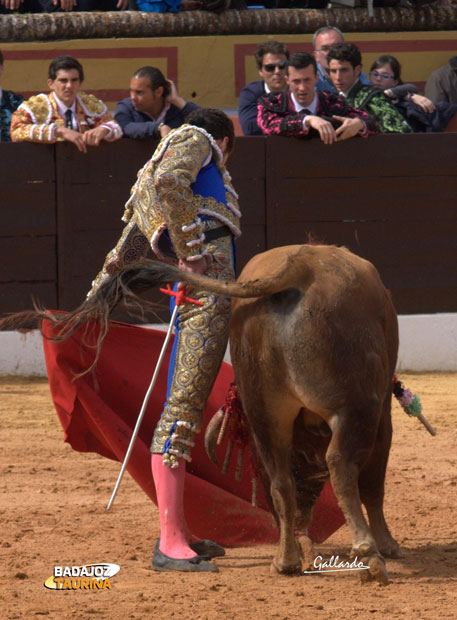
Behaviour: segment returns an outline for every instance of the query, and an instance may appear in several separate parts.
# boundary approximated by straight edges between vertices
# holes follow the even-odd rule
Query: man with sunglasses
[[[285,90],[287,86],[286,81],[287,62],[289,58],[289,51],[285,45],[276,41],[267,41],[259,45],[254,55],[261,80],[249,83],[243,88],[240,94],[238,111],[239,119],[244,135],[262,135],[262,131],[257,124],[257,103],[259,98],[271,92],[279,92]]]

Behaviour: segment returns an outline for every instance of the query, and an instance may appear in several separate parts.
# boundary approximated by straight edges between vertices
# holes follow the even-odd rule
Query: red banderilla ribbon
[[[185,287],[177,291],[173,291],[170,285],[171,284],[167,284],[167,289],[162,288],[158,289],[165,294],[171,297],[175,297],[176,301],[176,306],[181,305],[186,302],[194,304],[199,306],[203,306],[203,302],[190,298],[185,295],[186,291]]]

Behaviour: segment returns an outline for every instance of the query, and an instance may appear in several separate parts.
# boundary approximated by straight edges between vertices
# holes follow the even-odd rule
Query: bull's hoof
[[[378,546],[379,550],[383,557],[391,559],[397,559],[405,557],[405,555],[398,543],[394,540],[390,544]]]
[[[279,574],[289,576],[301,574],[302,572],[301,562],[297,563],[299,564],[287,565],[282,563],[278,564],[274,559],[270,566],[270,573],[275,575]]]
[[[302,535],[296,540],[299,546],[301,559],[302,569],[303,571],[311,569],[313,565],[314,557],[314,546],[312,541],[307,535]]]
[[[389,577],[384,560],[380,554],[375,553],[368,557],[363,557],[362,560],[365,566],[369,566],[369,569],[360,571],[360,578],[362,583],[365,583],[369,581],[376,581],[382,585],[387,585],[389,582]]]
[[[365,542],[360,544],[356,547],[352,546],[350,553],[350,559],[353,560],[357,558],[368,557],[372,555],[372,554],[376,552],[376,545]]]

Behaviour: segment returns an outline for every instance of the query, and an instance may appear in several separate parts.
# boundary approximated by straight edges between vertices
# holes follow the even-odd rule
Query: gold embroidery
[[[167,227],[174,248],[179,258],[187,258],[200,255],[202,251],[200,240],[203,226],[197,221],[200,213],[211,216],[229,226],[235,235],[239,235],[239,215],[229,207],[213,198],[206,198],[193,194],[190,187],[211,151],[211,144],[206,136],[191,126],[183,126],[167,136],[168,142],[162,141],[157,148],[158,153],[165,149],[161,156],[154,155],[139,172],[137,180],[131,191],[131,195],[124,212],[123,219],[127,222],[134,221],[146,237],[151,241],[159,229]],[[238,210],[236,194],[227,177],[225,167],[219,167],[225,183],[227,200]],[[160,258],[157,244],[153,249]],[[191,226],[189,230],[182,229]],[[179,161],[178,168],[175,161]]]
[[[107,112],[106,105],[92,94],[86,93],[81,91],[79,94],[82,103],[86,109],[90,116],[101,116]]]
[[[28,99],[13,113],[11,125],[12,141],[52,142],[63,141],[63,138],[55,138],[53,127],[64,127],[65,121],[59,113],[56,101],[52,95],[42,93]],[[105,104],[93,95],[81,92],[77,95],[75,112],[82,132],[109,123],[113,134],[109,141],[120,139],[122,132],[112,116],[107,110]]]
[[[193,437],[201,428],[203,411],[215,380],[226,349],[229,329],[230,300],[224,297],[218,297],[205,291],[193,291],[192,296],[204,303],[201,308],[186,303],[181,307],[179,340],[176,352],[175,370],[172,379],[169,397],[163,413],[155,431],[151,447],[152,453],[164,454],[164,463],[176,466],[178,457],[190,460],[191,445],[185,442],[193,443]],[[211,278],[234,280],[231,240],[229,236],[214,241],[214,259],[207,273]]]

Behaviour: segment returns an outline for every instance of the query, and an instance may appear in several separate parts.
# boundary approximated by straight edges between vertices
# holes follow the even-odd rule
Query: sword
[[[196,305],[202,306],[203,302],[186,297],[184,288],[175,292],[171,288],[168,283],[167,289],[160,289],[160,291],[170,296],[175,297],[175,305],[168,328],[166,336],[158,358],[154,372],[149,386],[143,401],[132,435],[117,481],[107,507],[107,511],[110,509],[113,503],[132,452],[134,444],[152,392],[154,388],[165,354],[168,344],[172,334],[173,328],[178,312],[179,306],[186,302],[192,303]]]

